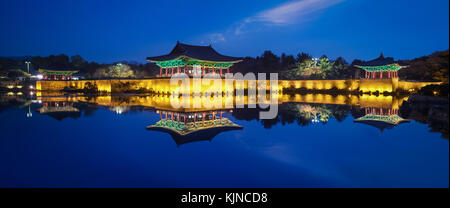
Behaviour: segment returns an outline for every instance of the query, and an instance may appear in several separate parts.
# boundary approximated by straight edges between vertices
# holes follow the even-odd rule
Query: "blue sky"
[[[64,53],[70,55],[80,54],[89,61],[110,62],[125,60],[145,62],[145,57],[165,54],[169,52],[178,40],[185,43],[206,45],[211,44],[221,53],[234,56],[258,56],[265,50],[270,50],[279,55],[283,52],[290,54],[305,52],[318,56],[325,54],[332,58],[342,56],[349,61],[356,59],[371,59],[377,57],[381,51],[387,56],[392,56],[398,59],[407,59],[427,55],[438,50],[445,50],[449,48],[449,0],[431,0],[427,1],[411,0],[300,0],[285,1],[281,0],[262,1],[254,0],[202,1],[198,0],[182,1],[164,1],[114,0],[106,1],[84,0],[75,1],[59,0],[26,1],[22,0],[1,0],[0,5],[0,23],[2,30],[0,34],[0,56],[48,55]]]

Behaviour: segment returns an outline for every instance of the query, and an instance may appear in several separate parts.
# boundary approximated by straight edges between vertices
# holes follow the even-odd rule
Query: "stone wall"
[[[341,90],[371,92],[392,92],[398,89],[409,91],[415,91],[427,85],[434,84],[440,84],[440,82],[420,82],[400,81],[396,78],[392,79],[361,79],[357,80],[353,79],[345,80],[278,80],[278,90],[289,89],[326,90],[336,89]],[[90,80],[68,81],[37,81],[36,86],[36,90],[47,91],[60,91],[65,88],[80,89],[84,89],[88,84],[97,86],[99,91],[111,93],[118,93],[137,90],[160,93],[170,94],[184,89],[170,85],[170,79],[115,79],[113,80]],[[249,82],[246,81],[242,83],[237,82],[233,83],[228,83],[223,80],[221,86],[205,85],[192,82],[189,84],[191,94],[193,88],[199,89],[203,92],[208,89],[212,89],[213,92],[217,91],[230,92],[236,89],[248,89]],[[269,91],[270,87],[267,81],[266,88]],[[179,87],[182,81],[179,81]]]
[[[346,90],[353,91],[358,89],[359,84],[359,80],[350,79],[348,80],[281,80],[279,81],[279,85],[284,89],[289,88],[293,88],[297,89],[302,88],[309,90],[328,90],[333,89]]]

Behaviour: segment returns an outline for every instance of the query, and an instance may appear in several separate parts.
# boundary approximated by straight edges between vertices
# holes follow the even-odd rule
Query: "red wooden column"
[[[380,71],[380,79],[384,78],[383,77],[383,71]]]
[[[222,114],[223,112],[222,111],[218,112],[220,113],[220,119],[221,121],[223,117]]]
[[[229,66],[227,69],[227,73],[230,73],[229,68],[230,70]]]
[[[222,77],[222,67],[219,68],[220,72],[220,76]]]
[[[163,68],[161,66],[160,68],[160,78],[162,76],[162,72]]]
[[[166,72],[166,76],[168,76],[168,68],[166,66],[165,70]]]
[[[177,73],[180,73],[180,67],[178,65],[177,69]]]
[[[229,119],[229,115],[230,111],[227,111],[227,119]]]
[[[213,65],[212,68],[212,72],[215,73],[215,69]]]
[[[203,77],[205,74],[205,67],[203,66],[201,66],[202,73],[201,74]]]

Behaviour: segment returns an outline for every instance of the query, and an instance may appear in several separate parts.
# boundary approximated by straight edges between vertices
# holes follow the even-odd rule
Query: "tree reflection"
[[[233,111],[233,115],[236,119],[249,121],[252,120],[256,120],[260,121],[264,128],[270,128],[276,124],[281,123],[282,125],[296,123],[301,126],[305,126],[309,125],[313,123],[321,123],[326,124],[329,119],[333,118],[340,122],[344,120],[348,115],[351,109],[350,106],[335,105],[327,104],[314,104],[292,103],[284,103],[279,105],[279,109],[277,117],[273,119],[259,120],[259,112],[262,109],[250,109],[246,108],[240,109],[236,109]]]

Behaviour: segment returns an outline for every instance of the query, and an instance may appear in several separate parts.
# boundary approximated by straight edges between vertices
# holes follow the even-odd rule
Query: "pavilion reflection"
[[[379,129],[381,133],[382,133],[384,129],[391,129],[401,123],[405,122],[409,122],[411,120],[405,119],[403,118],[398,115],[398,109],[388,109],[372,107],[366,107],[365,110],[365,115],[354,120],[354,122],[356,122],[366,124],[374,127]]]
[[[379,129],[382,134],[384,129],[391,129],[401,123],[408,122],[410,120],[402,118],[399,114],[399,110],[401,105],[402,105],[403,101],[402,99],[392,99],[392,96],[383,96],[375,97],[366,96],[366,98],[360,103],[360,107],[364,109],[364,116],[355,119],[354,122],[366,124],[374,127]],[[374,98],[377,102],[372,102]],[[387,100],[387,102],[384,101]]]
[[[58,100],[60,101],[48,101],[42,102],[42,107],[41,107],[37,110],[40,114],[47,115],[60,121],[64,119],[69,117],[73,118],[77,118],[81,116],[81,112],[78,108],[74,107],[74,102],[66,101]]]
[[[224,109],[226,110],[202,111],[189,112],[179,111],[175,111],[157,110],[156,112],[160,114],[160,119],[156,124],[148,126],[147,129],[169,133],[178,146],[187,143],[197,141],[211,141],[214,137],[220,133],[227,131],[242,129],[243,127],[236,124],[229,120],[229,116],[232,111],[231,109]]]
[[[259,113],[262,109],[252,109],[247,107],[251,105],[257,105],[261,99],[245,95],[239,96],[225,96],[220,99],[216,100],[199,96],[191,96],[187,99],[182,97],[176,98],[181,106],[187,105],[193,106],[197,103],[211,102],[209,108],[202,105],[196,107],[174,107],[170,100],[175,98],[168,95],[121,96],[120,96],[109,96],[45,96],[36,98],[43,102],[59,102],[64,101],[68,103],[87,103],[105,107],[118,114],[124,113],[134,108],[156,111],[160,116],[161,121],[148,127],[148,129],[165,131],[172,135],[177,144],[185,143],[189,140],[209,140],[220,132],[216,131],[238,127],[228,119],[231,114],[238,120],[259,120]],[[290,123],[296,120],[298,124],[303,126],[313,123],[327,123],[329,118],[335,118],[340,122],[350,113],[356,118],[355,122],[369,123],[381,129],[391,128],[397,125],[396,119],[400,122],[407,121],[399,116],[398,110],[407,97],[379,96],[365,94],[359,95],[301,94],[278,94],[276,103],[280,105],[277,117],[271,120],[260,120],[266,129],[277,123]],[[235,108],[234,104],[239,102],[244,104],[245,108]],[[206,126],[211,127],[213,133],[205,133]],[[273,102],[267,99],[262,99],[267,103]],[[64,102],[57,105],[64,105]],[[66,107],[67,111],[72,110]],[[180,126],[186,129],[179,129]]]

